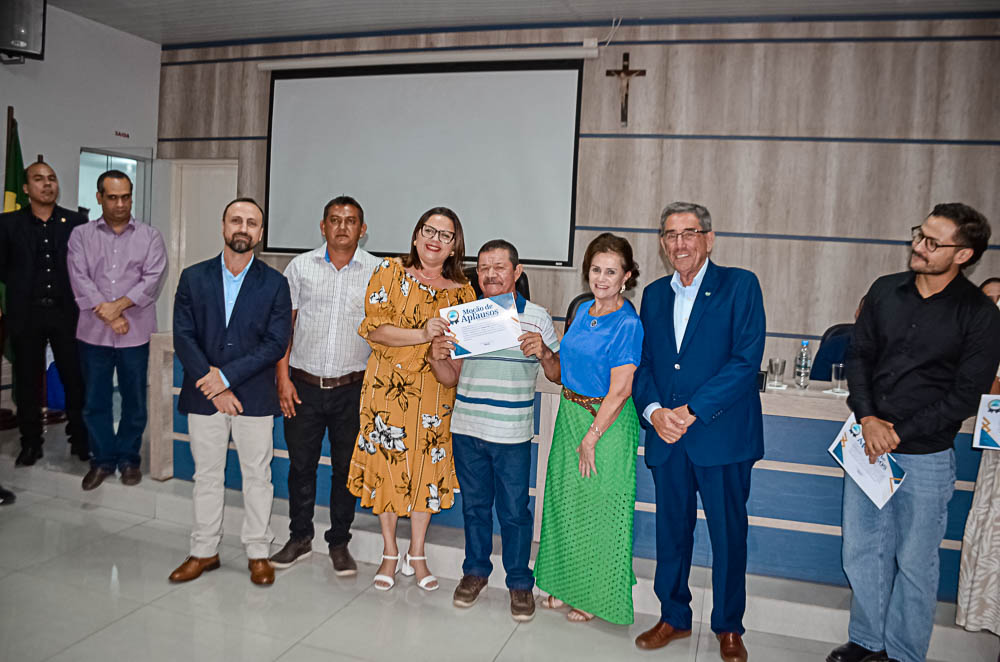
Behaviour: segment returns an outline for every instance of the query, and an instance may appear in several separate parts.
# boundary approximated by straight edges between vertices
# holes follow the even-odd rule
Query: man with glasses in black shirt
[[[976,413],[981,394],[988,392],[1000,358],[1000,311],[961,272],[978,261],[987,248],[991,231],[985,216],[965,204],[949,203],[937,205],[921,225],[913,228],[908,272],[881,277],[871,286],[855,327],[847,368],[850,407],[861,424],[870,462],[891,451],[907,476],[890,501],[880,511],[851,479],[845,480],[843,508],[843,565],[853,591],[848,643],[829,653],[828,662],[872,662],[877,660],[924,661],[932,633],[939,578],[939,547],[944,536],[956,476],[953,443],[963,421]]]

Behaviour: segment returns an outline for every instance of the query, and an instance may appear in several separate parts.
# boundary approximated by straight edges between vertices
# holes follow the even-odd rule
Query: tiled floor
[[[490,588],[473,608],[459,611],[450,604],[455,581],[443,580],[439,591],[428,594],[403,577],[391,592],[375,592],[368,583],[375,567],[363,563],[357,578],[337,579],[326,556],[319,555],[279,573],[275,586],[263,589],[250,584],[238,540],[226,537],[222,547],[223,568],[186,585],[171,585],[165,577],[186,555],[188,529],[107,508],[21,491],[15,505],[0,509],[0,660],[16,662],[124,659],[144,662],[213,660],[392,660],[610,660],[643,659],[700,661],[718,659],[718,647],[707,628],[654,654],[639,652],[631,640],[649,624],[649,616],[628,628],[597,621],[587,624],[569,624],[561,612],[539,611],[533,623],[517,624],[509,618],[507,592]],[[776,662],[822,660],[830,644],[750,632],[746,639],[755,659]]]
[[[188,584],[171,585],[166,578],[188,553],[188,527],[122,510],[121,498],[93,502],[109,494],[88,493],[86,500],[75,485],[88,466],[70,457],[60,427],[51,429],[39,467],[73,476],[66,491],[36,487],[47,494],[19,488],[17,504],[0,508],[0,662],[126,660],[130,662],[254,660],[309,661],[366,660],[400,662],[438,661],[641,660],[704,662],[719,660],[718,645],[708,626],[696,622],[693,636],[655,652],[638,651],[632,642],[635,636],[653,624],[654,617],[638,613],[636,624],[627,628],[597,621],[586,624],[567,623],[564,613],[539,609],[534,621],[518,625],[510,618],[507,592],[490,587],[472,609],[458,610],[450,602],[455,580],[441,579],[441,589],[429,594],[416,587],[412,578],[400,578],[392,591],[376,592],[369,583],[376,567],[362,563],[357,578],[337,578],[326,556],[319,554],[277,575],[276,585],[264,589],[250,584],[245,557],[237,536],[225,536],[220,551],[224,567]],[[744,637],[754,662],[820,662],[835,644],[751,631]],[[12,467],[17,448],[17,431],[0,432],[0,461],[8,478],[16,482],[23,470]],[[119,491],[168,489],[170,484],[145,484],[139,488],[115,488]]]

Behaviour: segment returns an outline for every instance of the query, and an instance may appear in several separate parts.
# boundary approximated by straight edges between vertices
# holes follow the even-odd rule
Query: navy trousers
[[[713,555],[712,566],[713,610],[711,616],[711,628],[714,633],[734,632],[742,635],[745,631],[742,623],[746,602],[745,576],[746,572],[748,523],[746,505],[749,494],[751,470],[755,460],[717,466],[705,467],[694,465],[682,449],[676,447],[666,461],[651,468],[656,490],[656,533],[657,563],[653,590],[661,603],[661,619],[678,629],[692,629],[691,597],[689,579],[697,514],[696,492],[700,494],[709,532]]]
[[[533,590],[535,577],[529,567],[533,522],[531,512],[528,507],[531,458],[531,441],[509,444],[494,443],[463,434],[452,434],[452,444],[457,475],[461,488],[466,548],[462,574],[488,578],[492,571],[493,521],[492,512],[495,507],[501,530],[502,560],[506,575],[506,586],[512,590]]]
[[[78,348],[85,386],[85,404],[83,410],[83,418],[90,436],[91,465],[112,472],[131,466],[138,467],[141,461],[140,453],[143,434],[147,424],[147,383],[149,342],[138,346],[121,348],[94,345],[78,340]],[[121,400],[120,420],[116,431],[113,418],[113,394],[115,373]]]

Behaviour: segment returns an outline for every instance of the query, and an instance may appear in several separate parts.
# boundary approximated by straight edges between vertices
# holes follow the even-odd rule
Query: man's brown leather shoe
[[[261,559],[250,559],[248,562],[248,568],[250,572],[250,579],[255,584],[264,586],[268,586],[274,584],[275,575],[273,567],[265,557]]]
[[[129,465],[120,470],[121,475],[120,480],[121,483],[127,486],[134,486],[140,483],[142,476],[139,466]]]
[[[747,662],[748,658],[748,653],[742,641],[741,635],[737,633],[724,633],[716,635],[720,645],[720,657],[726,662]]]
[[[488,578],[471,575],[464,575],[457,586],[453,595],[453,605],[460,608],[467,608],[473,606],[477,600],[482,590],[488,585]]]
[[[219,556],[217,554],[208,558],[201,558],[190,556],[176,569],[169,575],[169,581],[176,583],[186,582],[198,578],[203,572],[213,570],[220,567]]]
[[[113,475],[114,471],[95,466],[91,468],[82,480],[82,489],[85,491],[89,491],[97,488],[108,477]]]
[[[635,644],[638,648],[648,650],[657,649],[665,646],[674,640],[689,637],[691,634],[691,630],[679,630],[664,621],[660,621],[649,630],[639,635],[635,640]]]
[[[342,577],[357,575],[357,566],[355,561],[349,551],[346,543],[342,545],[329,547],[329,555],[336,575]]]

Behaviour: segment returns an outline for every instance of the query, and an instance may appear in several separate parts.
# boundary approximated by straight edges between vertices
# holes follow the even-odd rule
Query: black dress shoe
[[[82,444],[78,443],[71,443],[71,454],[77,457],[81,461],[89,461],[91,458],[88,445],[85,443]]]
[[[13,504],[16,500],[16,495],[12,492],[3,488],[4,487],[0,486],[0,506]]]
[[[883,662],[889,660],[885,650],[877,651],[873,651],[865,648],[853,642],[849,642],[831,651],[825,660],[828,662]]]
[[[23,446],[15,461],[15,466],[33,466],[37,460],[43,457],[43,453],[40,446]]]

